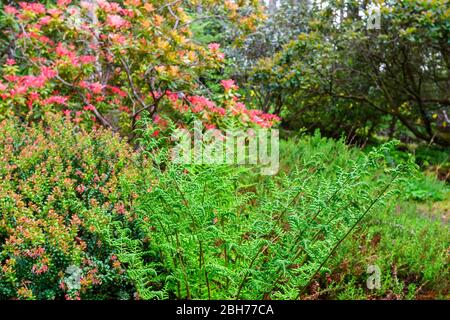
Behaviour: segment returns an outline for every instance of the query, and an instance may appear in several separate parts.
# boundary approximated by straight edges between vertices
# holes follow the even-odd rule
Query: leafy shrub
[[[0,298],[38,299],[73,298],[90,298],[94,299],[128,297],[132,287],[122,266],[101,236],[106,225],[112,220],[133,219],[130,210],[135,196],[128,187],[139,177],[132,165],[135,157],[130,146],[109,131],[99,129],[87,132],[79,128],[68,120],[48,113],[40,124],[25,126],[15,119],[3,120],[0,125]],[[71,275],[65,273],[70,268],[79,268],[81,273],[80,288],[71,290],[66,280]]]

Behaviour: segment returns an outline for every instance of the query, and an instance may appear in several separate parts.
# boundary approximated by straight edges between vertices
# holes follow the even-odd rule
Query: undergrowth
[[[132,224],[116,221],[108,238],[107,243],[116,249],[118,257],[126,267],[129,277],[135,282],[140,298],[217,299],[299,299],[315,276],[327,270],[327,262],[336,250],[366,215],[383,204],[397,191],[406,171],[412,170],[412,163],[394,167],[387,166],[384,158],[393,145],[386,145],[365,155],[346,159],[343,169],[337,164],[331,179],[329,164],[323,160],[323,153],[318,153],[308,159],[303,159],[301,165],[287,174],[253,180],[249,179],[251,168],[222,165],[174,165],[168,159],[168,152],[154,148],[156,139],[144,136],[142,144],[148,148],[142,153],[154,161],[149,176],[153,177],[135,205],[135,218]]]

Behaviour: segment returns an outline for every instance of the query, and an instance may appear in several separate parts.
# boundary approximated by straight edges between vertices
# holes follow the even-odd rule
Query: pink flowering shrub
[[[276,121],[274,117],[246,109],[234,94],[236,86],[232,80],[221,81],[225,91],[224,97],[214,97],[215,103],[202,96],[198,96],[199,86],[198,77],[208,71],[221,66],[224,57],[219,45],[214,43],[204,47],[194,42],[188,26],[191,18],[188,12],[190,2],[179,1],[166,5],[165,1],[146,2],[138,0],[115,2],[105,0],[89,1],[60,0],[53,4],[19,2],[17,6],[5,5],[3,13],[6,17],[7,25],[2,32],[11,40],[11,47],[5,60],[0,61],[0,117],[15,115],[28,120],[40,119],[46,111],[58,111],[70,117],[72,121],[89,128],[101,125],[127,135],[131,134],[143,112],[156,116],[167,108],[175,110],[173,121],[180,123],[184,118],[183,113],[194,113],[210,125],[218,126],[228,121],[228,117],[237,118],[245,125],[269,126]],[[257,16],[258,10],[242,18],[238,5],[213,1],[205,1],[204,9],[221,5],[231,19],[240,19],[238,23],[250,31]],[[256,0],[249,3],[258,8]]]
[[[127,277],[124,267],[104,238],[108,231],[107,226],[114,221],[133,221],[132,205],[136,196],[129,187],[141,176],[133,166],[137,159],[129,146],[109,131],[100,128],[89,132],[77,129],[68,117],[46,114],[42,123],[28,126],[21,125],[12,119],[0,121],[0,299],[75,299],[132,297],[134,290]],[[67,271],[72,266],[80,269],[79,288],[70,287]],[[139,165],[146,165],[141,160]]]
[[[159,136],[161,132],[168,135],[172,132],[166,129],[171,127],[176,128],[182,127],[189,128],[193,121],[197,120],[202,122],[205,129],[236,129],[259,128],[269,128],[277,124],[281,120],[278,116],[271,114],[267,114],[255,109],[248,109],[239,99],[236,93],[238,88],[233,80],[226,80],[222,82],[224,94],[216,97],[216,101],[211,100],[203,96],[197,95],[188,96],[167,90],[164,97],[161,101],[161,106],[159,112],[151,117],[151,128],[146,128],[153,130],[155,136]]]

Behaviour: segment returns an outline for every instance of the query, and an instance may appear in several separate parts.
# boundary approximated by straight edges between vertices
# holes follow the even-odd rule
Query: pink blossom
[[[6,61],[6,65],[7,65],[11,66],[16,64],[16,61],[14,59],[8,58]]]
[[[64,291],[65,289],[66,291],[66,287],[64,281],[61,281],[59,285],[59,288]]]
[[[223,108],[219,108],[221,107],[217,108],[216,108],[213,110],[212,111],[221,115],[222,116],[224,116],[226,114],[226,110]]]
[[[237,89],[238,87],[236,85],[234,80],[230,79],[228,80],[223,80],[220,82],[223,87],[224,87],[225,91],[228,91],[232,89]]]
[[[52,8],[50,9],[47,10],[47,11],[51,16],[56,17],[62,14],[62,11],[60,9]]]
[[[80,116],[81,116],[82,112],[80,111],[76,111],[75,114],[75,119],[74,117],[73,122],[78,123],[80,123],[82,120]],[[84,192],[85,188],[84,186],[80,186],[84,189],[83,190]],[[78,189],[77,190],[78,192]]]
[[[63,7],[68,5],[73,1],[71,0],[58,0],[57,3],[58,6],[63,6]]]
[[[76,187],[76,191],[81,194],[82,193],[84,192],[86,188],[85,187],[84,185],[80,185]]]
[[[39,93],[35,92],[30,92],[29,95],[30,99],[35,100],[37,100],[39,97]]]
[[[119,108],[119,112],[120,111],[127,113],[129,113],[132,111],[126,106],[120,106]]]
[[[5,74],[4,79],[10,82],[14,82],[18,81],[19,77],[20,76],[14,75],[6,75]]]
[[[49,16],[45,16],[43,17],[39,20],[39,24],[41,25],[45,25],[49,24],[52,18]]]
[[[188,101],[192,104],[194,108],[198,109],[202,109],[206,108],[209,110],[214,110],[216,106],[215,106],[214,102],[211,101],[204,97],[200,96],[190,96],[189,98],[188,96]]]
[[[40,72],[41,70],[41,76],[46,79],[50,79],[55,77],[57,74],[57,72],[51,68],[46,66],[42,66]]]
[[[118,214],[122,214],[122,215],[126,213],[125,205],[122,203],[120,203],[115,205],[115,208]],[[155,132],[158,131],[157,129]]]
[[[246,108],[245,104],[241,102],[237,102],[236,105],[236,110],[239,112],[243,112],[247,109]]]
[[[90,86],[89,85],[86,81],[82,80],[83,81],[80,81],[78,85],[79,85],[79,87],[86,89]]]
[[[109,36],[112,42],[123,45],[126,41],[127,40],[125,36],[119,34],[113,33],[109,35]]]
[[[87,64],[92,63],[96,61],[96,57],[91,55],[83,55],[78,58],[81,63],[83,64]]]
[[[95,109],[96,108],[92,105],[86,105],[83,109],[83,110],[88,111],[94,111]]]
[[[131,9],[122,9],[121,12],[124,16],[129,16],[127,17],[133,18],[135,15],[133,10]]]
[[[45,84],[46,80],[47,79],[41,76],[24,76],[21,80],[24,86],[28,87],[37,88],[42,88]]]
[[[114,86],[108,86],[109,89],[114,93],[120,96],[121,97],[125,97],[127,96],[126,92],[125,92],[119,88]]]
[[[108,1],[102,0],[97,0],[97,3],[100,8],[104,11],[108,13],[111,12],[111,5]]]
[[[265,120],[272,121],[279,121],[282,119],[276,115],[272,114],[264,114],[260,116],[262,117],[261,118]]]
[[[153,120],[154,120],[154,121],[158,126],[163,128],[167,126],[168,125],[168,121],[162,118],[158,115],[156,115]]]
[[[44,14],[46,10],[44,5],[39,3],[32,3],[20,2],[19,4],[21,8],[27,11],[30,11],[36,14]]]
[[[33,249],[29,249],[24,252],[24,256],[25,255],[32,258],[38,258],[40,256],[45,253],[45,248],[41,247],[40,247]]]
[[[57,55],[60,56],[68,56],[70,52],[69,51],[67,48],[66,49],[62,43],[58,43],[58,44],[55,50]]]
[[[93,3],[92,3],[88,1],[81,1],[80,4],[81,7],[88,10],[92,10],[93,8]]]
[[[45,36],[40,36],[39,35],[38,40],[43,43],[52,45],[53,47],[54,43],[54,42],[47,37]]]
[[[28,102],[27,100],[27,105],[30,110],[32,110],[33,104],[33,103],[39,99],[39,94],[36,92],[31,92],[29,95]]]
[[[95,82],[90,84],[89,83],[89,88],[94,94],[98,94],[102,93],[102,89],[103,90],[105,86],[99,83],[100,82]]]
[[[74,7],[70,7],[70,9],[69,7],[67,11],[68,13],[68,14],[72,16],[78,14],[79,12],[79,10],[78,9]]]
[[[39,267],[39,266],[35,264],[32,268],[32,272],[39,275],[40,274],[44,273],[48,271],[48,266],[46,265],[45,264]]]
[[[18,86],[16,87],[10,91],[11,98],[12,98],[18,95],[22,95],[26,93],[27,92],[27,88],[23,86]]]

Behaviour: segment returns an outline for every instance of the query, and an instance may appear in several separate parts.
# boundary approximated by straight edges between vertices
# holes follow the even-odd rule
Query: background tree
[[[397,126],[401,126],[415,138],[448,146],[450,139],[448,123],[450,82],[449,73],[449,17],[448,0],[436,1],[341,1],[330,3],[323,9],[316,8],[308,19],[308,31],[300,35],[272,58],[262,60],[254,70],[250,82],[268,99],[262,104],[276,106],[271,112],[282,113],[286,116],[285,125],[290,128],[320,128],[334,137],[343,133],[365,137],[384,128],[392,134]],[[381,29],[367,30],[367,18],[375,5],[381,6]]]

